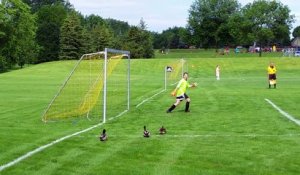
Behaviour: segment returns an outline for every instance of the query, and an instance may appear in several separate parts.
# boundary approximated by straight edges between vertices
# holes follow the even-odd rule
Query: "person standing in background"
[[[220,80],[220,67],[221,66],[217,65],[215,71],[216,79],[219,80]]]

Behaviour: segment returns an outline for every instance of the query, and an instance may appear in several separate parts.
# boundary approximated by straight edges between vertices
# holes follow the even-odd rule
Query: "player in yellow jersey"
[[[179,82],[175,89],[171,94],[172,96],[176,96],[176,101],[167,111],[167,113],[171,113],[176,107],[177,106],[178,106],[185,98],[186,102],[185,112],[190,112],[189,109],[190,101],[191,101],[189,97],[186,93],[186,89],[192,87],[196,87],[197,85],[197,83],[194,83],[190,85],[187,80],[188,78],[188,74],[186,71],[183,75],[183,77]]]
[[[268,73],[269,87],[270,89],[272,84],[273,85],[275,89],[276,87],[276,74],[277,70],[274,64],[275,63],[270,63],[269,67],[267,69]]]

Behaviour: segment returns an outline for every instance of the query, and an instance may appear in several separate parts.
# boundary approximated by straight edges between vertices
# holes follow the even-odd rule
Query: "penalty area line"
[[[295,118],[291,115],[284,111],[275,104],[270,100],[269,99],[265,99],[268,103],[280,113],[284,116],[291,121],[292,121],[298,125],[300,126],[300,120],[299,120]]]
[[[74,133],[63,137],[53,141],[45,145],[41,146],[37,148],[32,151],[28,152],[25,154],[6,164],[0,166],[0,172],[7,168],[8,168],[14,165],[31,156],[43,150],[56,144],[72,137],[76,136],[94,129],[106,123],[104,123],[103,122],[92,126],[88,128]],[[127,112],[129,111],[127,110],[124,111],[116,116],[110,119],[110,120],[115,119],[121,116]]]
[[[136,104],[136,108],[137,108],[149,100],[162,93],[167,90],[163,89],[163,90],[146,99],[142,101],[142,102],[137,105]]]

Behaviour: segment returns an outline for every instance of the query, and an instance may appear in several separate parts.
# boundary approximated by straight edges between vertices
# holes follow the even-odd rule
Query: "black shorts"
[[[175,99],[179,99],[180,101],[184,101],[182,100],[186,99],[190,97],[185,93],[183,95],[175,97],[177,98]]]
[[[276,74],[269,74],[269,80],[276,80]]]

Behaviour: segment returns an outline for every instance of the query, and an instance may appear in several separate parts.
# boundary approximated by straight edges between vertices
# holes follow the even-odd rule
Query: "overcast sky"
[[[143,18],[147,25],[147,29],[152,31],[159,32],[175,26],[185,27],[187,23],[188,11],[191,5],[195,0],[69,0],[71,4],[73,4],[76,10],[80,11],[84,15],[96,14],[104,18],[111,18],[127,22],[131,25],[138,25],[141,18]],[[291,14],[294,14],[296,21],[293,25],[295,27],[300,25],[300,0],[280,0],[284,5],[288,5],[291,11]],[[243,5],[254,1],[248,0],[238,0]]]

